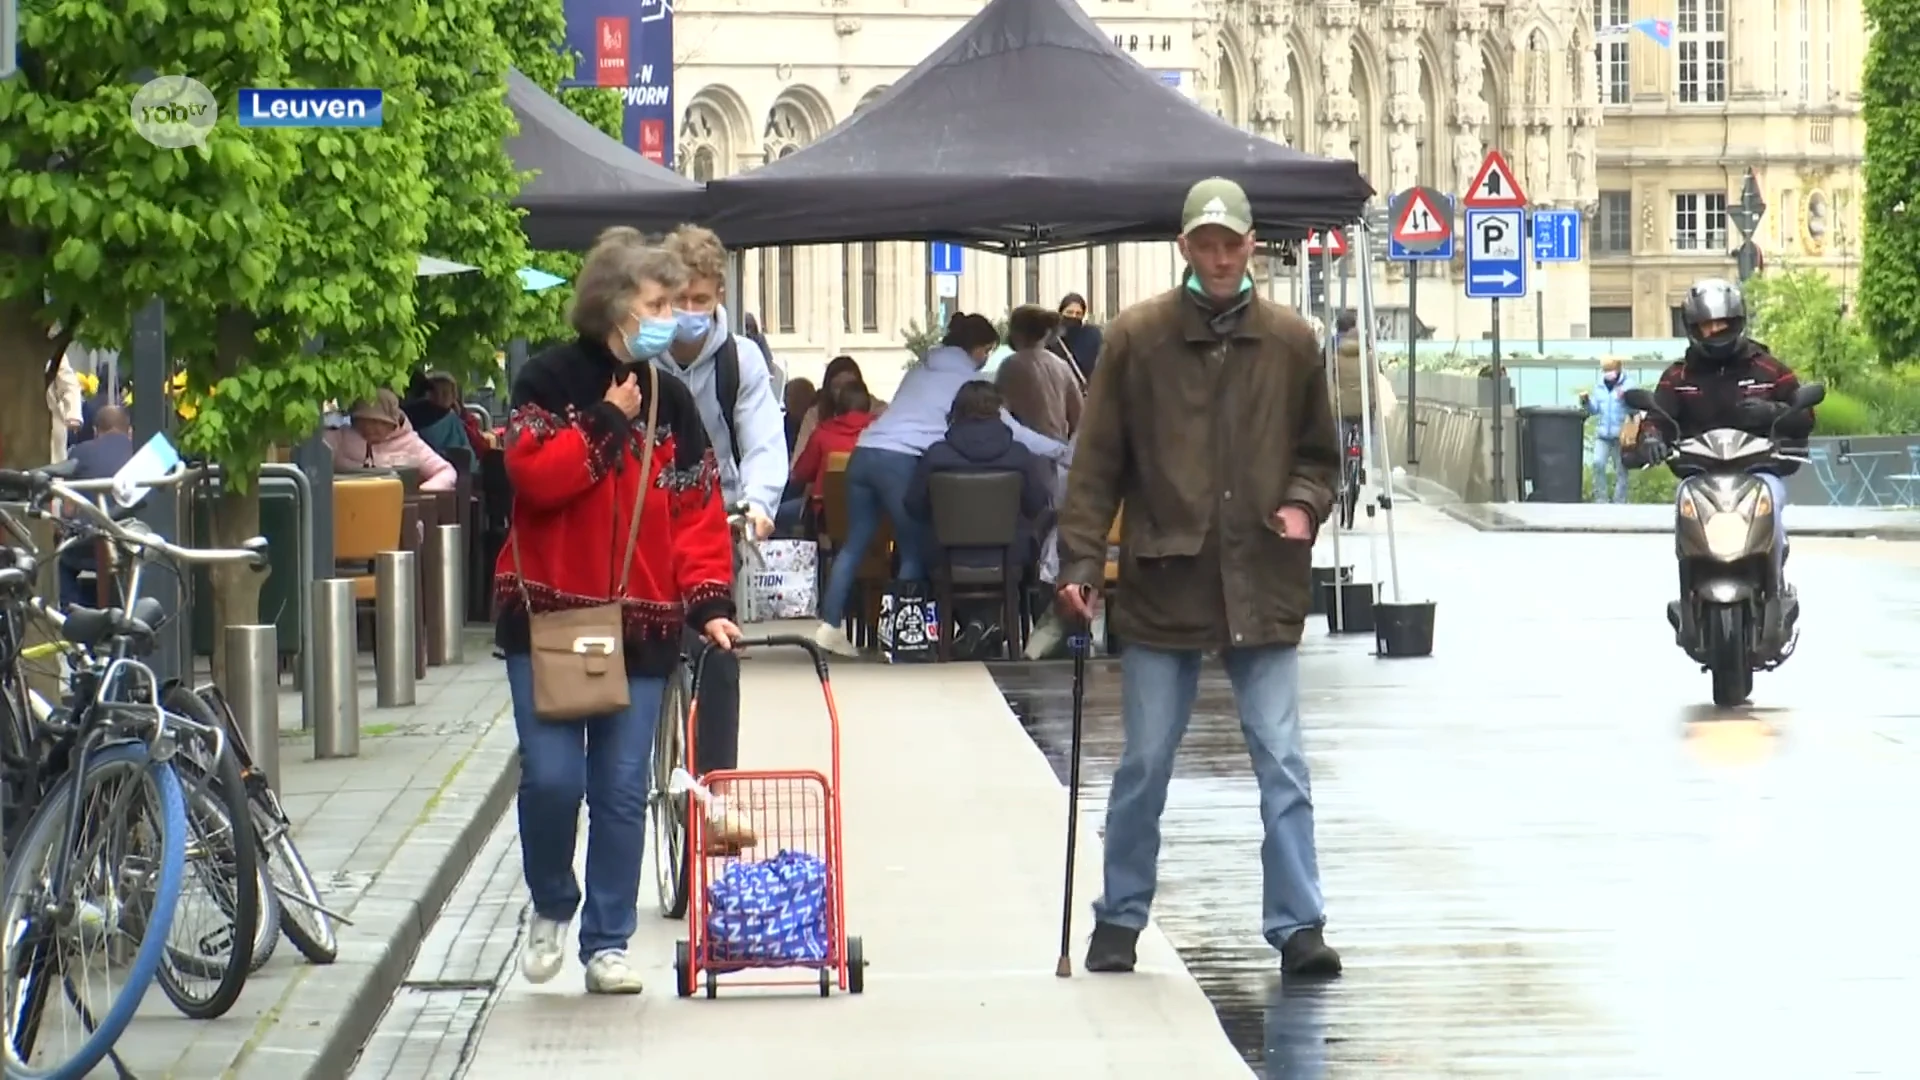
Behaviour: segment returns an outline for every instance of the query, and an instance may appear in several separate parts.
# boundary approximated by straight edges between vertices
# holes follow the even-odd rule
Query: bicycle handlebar
[[[266,565],[266,540],[258,536],[237,549],[201,549],[180,547],[147,529],[135,529],[122,524],[102,509],[74,482],[58,479],[43,472],[27,472],[0,469],[0,499],[13,499],[32,503],[51,497],[68,504],[94,528],[114,542],[140,555],[159,554],[182,565],[212,565],[243,562],[256,569],[264,569]],[[178,469],[141,485],[150,488],[176,487],[204,474],[204,467]],[[104,482],[110,490],[112,481],[79,481],[88,488]]]

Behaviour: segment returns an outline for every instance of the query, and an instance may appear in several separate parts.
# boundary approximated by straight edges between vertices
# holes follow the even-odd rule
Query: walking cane
[[[1090,627],[1079,625],[1069,639],[1073,662],[1071,746],[1068,786],[1069,793],[1065,837],[1065,863],[1061,922],[1060,951],[1056,967],[1056,977],[1065,978],[1072,976],[1071,946],[1074,874],[1077,842],[1078,804],[1083,738],[1083,721],[1087,656],[1090,648]]]

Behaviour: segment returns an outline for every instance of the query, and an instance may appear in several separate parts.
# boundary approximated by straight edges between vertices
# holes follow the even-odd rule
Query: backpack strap
[[[731,454],[737,466],[743,457],[738,435],[735,416],[741,385],[740,363],[735,338],[731,334],[714,355],[716,396],[728,434]]]

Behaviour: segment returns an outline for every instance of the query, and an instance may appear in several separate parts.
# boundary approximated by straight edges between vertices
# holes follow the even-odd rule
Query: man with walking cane
[[[1118,588],[1108,624],[1122,641],[1124,750],[1113,778],[1106,817],[1104,883],[1085,965],[1090,972],[1131,972],[1154,893],[1162,814],[1178,748],[1190,720],[1204,654],[1217,650],[1231,682],[1260,792],[1263,932],[1287,974],[1328,976],[1340,972],[1340,955],[1326,943],[1308,772],[1300,735],[1297,646],[1309,608],[1313,540],[1331,508],[1341,456],[1320,349],[1310,326],[1293,311],[1257,296],[1248,268],[1255,246],[1251,205],[1238,183],[1215,177],[1195,184],[1186,198],[1178,244],[1190,267],[1181,286],[1128,309],[1109,325],[1092,378],[1058,529],[1063,560],[1057,597],[1069,621],[1083,625],[1091,619],[1093,594],[1104,578],[1109,528],[1124,503]]]

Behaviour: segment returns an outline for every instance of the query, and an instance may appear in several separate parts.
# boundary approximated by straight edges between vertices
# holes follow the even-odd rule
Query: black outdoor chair
[[[1026,570],[1024,553],[1017,549],[1024,477],[1020,472],[1000,471],[934,473],[929,480],[934,536],[939,549],[932,568],[936,601],[943,623],[954,626],[956,599],[997,599],[1002,607],[1001,624],[1008,659],[1020,656],[1024,643],[1020,588]],[[998,554],[995,565],[955,565],[950,556],[955,549]],[[942,660],[951,659],[953,632],[942,632],[938,643]]]

